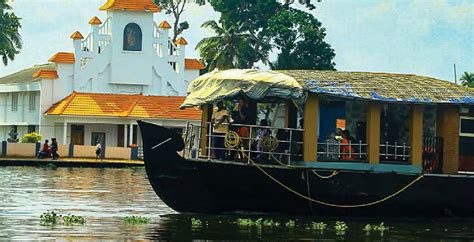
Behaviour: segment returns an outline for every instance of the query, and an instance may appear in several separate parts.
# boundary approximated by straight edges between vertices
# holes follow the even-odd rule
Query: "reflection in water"
[[[311,239],[366,241],[379,241],[384,238],[393,241],[420,240],[427,241],[461,241],[474,238],[474,227],[471,220],[445,220],[430,221],[408,220],[353,220],[343,219],[350,227],[345,236],[337,236],[332,227],[336,220],[327,220],[329,229],[322,233],[310,229],[313,218],[308,217],[292,218],[279,215],[265,215],[265,218],[280,222],[284,226],[274,227],[243,227],[236,224],[237,218],[247,218],[258,219],[264,215],[213,215],[177,214],[159,200],[149,185],[144,168],[124,169],[85,168],[59,168],[55,169],[27,167],[0,167],[0,239],[51,239],[56,238],[73,239],[159,239],[183,241],[193,239],[216,240],[235,240],[262,239],[266,240]],[[87,221],[86,225],[67,226],[59,225],[53,227],[39,225],[39,216],[48,210],[53,210],[63,214],[69,213],[86,217]],[[383,221],[392,229],[382,235],[378,233],[365,234],[362,229],[367,223],[377,224]],[[122,217],[134,215],[149,217],[152,222],[147,225],[137,226],[127,225],[122,222]],[[283,224],[290,219],[297,220],[297,227],[287,229]],[[191,218],[202,220],[202,226],[191,226]]]

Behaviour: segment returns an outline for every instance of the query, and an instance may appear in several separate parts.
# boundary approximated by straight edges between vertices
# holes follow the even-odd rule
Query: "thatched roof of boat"
[[[376,73],[366,72],[329,71],[307,70],[280,70],[276,71],[256,70],[235,70],[214,71],[199,77],[190,83],[188,90],[188,96],[181,107],[197,106],[241,94],[246,95],[253,99],[261,99],[271,97],[290,99],[302,101],[305,92],[344,98],[371,100],[385,102],[431,104],[465,104],[474,105],[474,90],[450,82],[429,77],[407,74]]]
[[[402,74],[359,72],[333,71],[297,70],[288,70],[286,71],[276,71],[294,77],[302,86],[306,90],[310,92],[349,98],[357,98],[390,102],[423,103],[442,103],[465,104],[474,104],[474,90],[450,82],[428,77],[411,74]]]

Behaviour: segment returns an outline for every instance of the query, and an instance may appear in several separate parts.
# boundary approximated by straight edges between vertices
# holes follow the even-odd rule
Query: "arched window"
[[[142,33],[141,29],[137,24],[133,23],[128,23],[130,24],[127,24],[124,30],[123,46],[123,50],[128,51],[141,51],[142,49]]]

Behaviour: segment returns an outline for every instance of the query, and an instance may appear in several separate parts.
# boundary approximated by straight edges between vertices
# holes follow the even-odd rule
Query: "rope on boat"
[[[249,157],[247,157],[252,164],[257,168],[264,174],[272,180],[287,190],[302,198],[303,198],[312,202],[331,207],[342,208],[353,208],[366,207],[378,204],[388,200],[398,195],[404,191],[423,178],[424,174],[421,175],[394,193],[388,196],[378,200],[371,202],[360,204],[349,205],[341,204],[336,204],[322,201],[314,199],[310,197],[304,195],[292,189],[281,182],[277,179],[272,176],[268,173],[259,165]]]
[[[240,143],[241,139],[238,133],[234,131],[228,131],[226,135],[225,136],[225,147],[229,149],[234,149],[238,147]],[[262,140],[262,146],[268,150],[271,151],[275,150],[278,146],[278,141],[276,138],[272,137],[264,137]],[[316,172],[317,171],[311,170],[313,174],[322,179],[329,179],[335,176],[340,172],[335,170],[330,174],[331,175],[325,176],[321,175]],[[292,165],[285,164],[275,157],[273,153],[270,153],[271,156],[279,165],[290,168],[295,168],[295,166],[290,166]]]

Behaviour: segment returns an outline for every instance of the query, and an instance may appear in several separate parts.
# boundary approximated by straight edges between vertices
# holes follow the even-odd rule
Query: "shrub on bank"
[[[41,141],[43,137],[39,134],[35,132],[31,132],[33,133],[26,134],[21,137],[21,143],[37,143]]]

